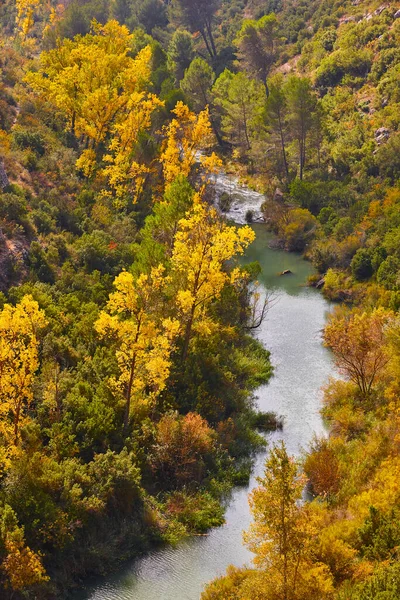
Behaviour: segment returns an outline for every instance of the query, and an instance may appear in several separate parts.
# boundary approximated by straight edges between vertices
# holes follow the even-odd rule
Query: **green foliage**
[[[368,279],[372,276],[373,270],[370,252],[366,249],[362,248],[357,251],[352,260],[351,265],[352,273],[354,278],[360,281]]]
[[[191,63],[194,57],[194,48],[193,37],[188,31],[179,29],[174,32],[168,47],[168,58],[169,66],[174,75],[177,82],[181,81],[183,78],[186,70]]]

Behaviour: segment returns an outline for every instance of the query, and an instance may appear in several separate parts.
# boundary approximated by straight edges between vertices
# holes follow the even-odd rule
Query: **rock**
[[[356,21],[356,18],[353,16],[348,16],[340,19],[340,23],[343,24],[345,24]]]
[[[325,284],[325,278],[321,278],[316,284],[315,287],[318,289],[322,289]]]
[[[385,10],[388,8],[388,5],[382,5],[376,9],[373,14],[373,15],[378,16]]]
[[[278,188],[276,188],[274,193],[273,200],[276,201],[283,201],[284,197],[284,193]]]
[[[3,162],[0,159],[0,189],[3,189],[9,185],[9,180],[6,172],[4,166]]]
[[[394,15],[394,19],[400,18],[400,8],[399,11],[398,9]]]
[[[390,135],[390,131],[389,129],[385,127],[380,127],[382,128],[377,129],[374,133],[375,140],[377,144],[381,144],[382,143],[388,139]]]
[[[292,274],[292,271],[288,269],[283,271],[280,274],[280,276]]]

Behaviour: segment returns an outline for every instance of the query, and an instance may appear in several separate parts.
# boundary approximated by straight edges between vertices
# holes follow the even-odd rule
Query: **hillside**
[[[0,593],[6,599],[63,597],[91,575],[102,572],[156,544],[171,543],[223,523],[223,504],[231,487],[248,479],[253,454],[264,443],[257,430],[278,426],[275,416],[255,412],[253,391],[271,376],[270,354],[249,335],[265,311],[257,291],[258,263],[242,268],[237,260],[255,238],[252,228],[230,226],[213,207],[212,177],[222,166],[265,194],[264,217],[282,249],[304,253],[319,272],[312,280],[330,300],[342,302],[327,324],[324,343],[332,349],[342,379],[327,383],[323,412],[332,432],[328,440],[316,440],[299,467],[282,449],[275,449],[259,492],[252,496],[255,524],[246,541],[259,559],[254,568],[234,570],[210,586],[203,598],[218,600],[270,599],[279,587],[283,600],[363,600],[399,598],[400,582],[398,562],[400,497],[398,456],[400,372],[400,4],[393,2],[322,0],[70,0],[4,0],[0,7]],[[293,525],[287,565],[283,568],[275,546],[263,546],[275,515],[270,511],[266,525],[259,516],[276,502],[287,502]],[[288,589],[288,564],[296,576],[301,564],[301,585]],[[306,479],[314,500],[300,508],[299,501]],[[232,199],[227,193],[219,198],[219,209],[226,212]],[[286,487],[279,487],[278,463],[285,466]]]

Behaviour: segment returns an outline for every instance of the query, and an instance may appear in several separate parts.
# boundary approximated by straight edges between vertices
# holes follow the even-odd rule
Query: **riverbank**
[[[259,279],[262,293],[272,292],[276,299],[264,323],[255,333],[257,339],[266,347],[270,348],[274,371],[274,375],[268,384],[260,387],[256,392],[258,408],[264,411],[273,411],[284,416],[284,429],[268,436],[268,441],[283,439],[291,452],[298,454],[309,442],[314,434],[325,435],[325,430],[320,415],[320,388],[332,372],[331,354],[322,346],[321,333],[330,306],[316,290],[305,287],[307,277],[313,272],[312,266],[297,255],[269,248],[270,236],[263,225],[254,225],[257,238],[247,251],[244,262],[260,261],[262,269]],[[251,554],[242,546],[242,531],[250,522],[247,500],[248,493],[255,484],[257,476],[261,475],[267,451],[258,454],[249,485],[234,490],[225,514],[226,523],[221,527],[211,530],[207,536],[189,539],[173,547],[159,549],[140,559],[129,564],[118,573],[96,583],[86,591],[74,596],[74,600],[147,600],[151,598],[161,598],[165,600],[197,600],[205,584],[225,571],[229,563],[240,567],[251,559]],[[280,277],[279,273],[287,268],[294,273],[287,277]]]

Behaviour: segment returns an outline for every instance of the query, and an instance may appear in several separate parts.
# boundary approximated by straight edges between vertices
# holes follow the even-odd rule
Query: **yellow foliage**
[[[154,401],[164,388],[169,374],[171,363],[170,357],[173,347],[173,343],[179,328],[179,322],[169,318],[162,318],[160,307],[163,291],[168,281],[164,274],[164,267],[160,266],[152,269],[150,275],[142,274],[136,280],[129,272],[122,272],[113,283],[117,291],[110,295],[107,311],[103,311],[95,325],[96,330],[102,337],[114,339],[116,343],[116,356],[120,372],[120,379],[111,381],[115,391],[124,395],[126,403],[125,425],[132,413],[148,415],[154,405]]]
[[[249,502],[254,520],[245,536],[245,541],[250,550],[255,554],[253,561],[262,574],[258,576],[262,593],[259,597],[269,600],[277,598],[299,600],[327,599],[332,596],[333,582],[328,567],[316,558],[319,536],[325,517],[323,508],[316,503],[299,505],[306,480],[303,475],[299,475],[297,465],[292,457],[288,456],[283,444],[273,448],[267,460],[264,477],[258,480],[260,485],[251,492]],[[239,599],[251,598],[244,593],[239,595]],[[249,590],[249,586],[244,585],[244,591]]]
[[[66,127],[71,129],[77,137],[82,136],[87,139],[87,147],[78,159],[77,166],[87,178],[94,174],[99,158],[99,144],[106,143],[108,150],[103,159],[108,163],[102,173],[119,197],[131,189],[140,190],[147,167],[136,160],[133,156],[139,133],[150,127],[153,111],[164,104],[156,97],[146,91],[150,81],[152,52],[150,45],[141,50],[134,59],[130,54],[134,38],[127,27],[114,20],[103,26],[94,21],[91,35],[78,36],[72,40],[65,39],[57,48],[42,53],[40,58],[41,66],[38,72],[28,74],[27,80],[36,92],[47,101],[51,102],[67,119]]]
[[[219,217],[216,211],[203,202],[200,196],[196,195],[191,209],[184,218],[179,221],[171,259],[172,273],[177,290],[176,299],[182,321],[185,325],[185,336],[183,352],[183,358],[186,358],[192,329],[203,333],[208,333],[213,329],[207,315],[207,308],[214,299],[219,297],[224,286],[229,282],[235,282],[238,277],[238,272],[235,268],[230,275],[224,267],[225,263],[236,255],[241,254],[254,239],[255,235],[252,229],[247,226],[239,228],[228,226]]]
[[[42,0],[16,0],[16,7],[17,11],[16,20],[16,24],[17,28],[24,38],[28,35],[34,23],[34,16],[35,12],[40,5]]]
[[[28,546],[24,545],[23,540],[7,539],[5,544],[7,555],[2,565],[2,568],[6,574],[14,591],[22,590],[28,587],[48,581],[49,577],[47,576],[39,555],[32,551]]]
[[[163,167],[164,179],[166,184],[170,183],[179,175],[189,176],[192,168],[198,159],[202,165],[204,170],[209,173],[214,173],[221,167],[221,162],[214,153],[210,157],[206,157],[199,154],[200,150],[212,145],[213,141],[213,134],[208,109],[203,110],[197,115],[191,111],[181,100],[177,104],[174,110],[175,117],[165,129],[166,139],[161,157],[161,162]]]
[[[1,430],[6,446],[11,444],[12,439],[15,445],[18,441],[20,424],[25,417],[25,409],[28,408],[33,398],[33,385],[35,373],[39,365],[37,331],[46,325],[45,315],[31,296],[25,296],[16,307],[6,304],[0,314],[0,414]]]

